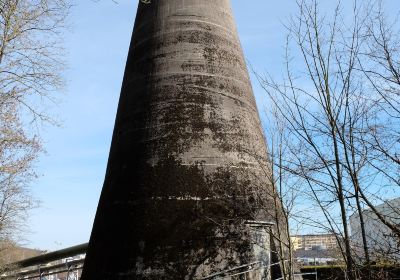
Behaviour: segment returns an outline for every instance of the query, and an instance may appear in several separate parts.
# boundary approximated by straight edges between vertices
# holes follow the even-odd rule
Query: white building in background
[[[292,245],[293,249],[293,256],[297,263],[301,265],[324,265],[338,263],[341,259],[341,257],[337,239],[337,236],[333,234],[307,234],[305,235],[295,235],[291,236]]]
[[[330,250],[334,250],[338,249],[338,245],[336,236],[333,234],[307,234],[305,235],[293,235],[290,237],[292,242],[293,249],[294,251],[299,250],[311,250],[315,249]]]
[[[383,224],[372,210],[366,208],[363,213],[366,237],[368,246],[372,260],[385,259],[400,259],[400,240],[394,236],[391,230],[387,226]],[[400,225],[400,198],[395,198],[397,199],[390,200],[375,207],[387,220],[394,224]],[[363,257],[363,246],[360,220],[357,212],[350,217],[350,221],[352,244],[359,253],[360,257]]]

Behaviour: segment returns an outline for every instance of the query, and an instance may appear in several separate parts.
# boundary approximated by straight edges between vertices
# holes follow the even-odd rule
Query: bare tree
[[[285,164],[291,160],[292,153],[288,150],[290,146],[288,142],[290,140],[289,131],[277,110],[271,109],[271,115],[266,126],[266,141],[268,146],[269,158],[271,165],[269,172],[265,175],[269,178],[274,190],[273,197],[275,213],[273,221],[277,224],[276,232],[273,232],[273,238],[277,240],[278,248],[278,253],[283,279],[288,280],[294,279],[294,273],[299,269],[295,266],[294,259],[294,255],[292,242],[290,237],[292,221],[302,217],[301,210],[297,208],[297,202],[301,195],[301,191],[303,182],[289,170]]]
[[[25,134],[18,117],[15,103],[13,106],[9,104],[6,108],[2,107],[0,113],[1,120],[0,127],[1,140],[0,143],[0,159],[1,163],[0,170],[0,240],[12,239],[13,235],[18,230],[23,228],[23,222],[26,217],[26,211],[34,206],[34,202],[27,187],[29,183],[35,176],[32,166],[41,148],[38,139],[34,137],[29,137]]]
[[[364,209],[366,205],[374,211],[383,224],[390,228],[395,235],[400,236],[398,226],[373,207],[373,201],[379,194],[372,195],[373,187],[377,182],[377,171],[396,183],[398,179],[398,115],[398,88],[397,79],[399,64],[396,58],[395,38],[384,23],[384,16],[380,16],[381,7],[370,1],[359,4],[355,1],[351,9],[352,15],[351,20],[343,16],[343,6],[338,3],[331,18],[322,14],[316,0],[302,0],[297,2],[299,12],[290,22],[288,26],[289,34],[285,57],[285,73],[283,82],[277,82],[269,76],[258,77],[272,104],[278,111],[291,135],[287,150],[293,156],[283,163],[283,168],[302,179],[309,190],[308,197],[319,210],[322,218],[310,217],[309,222],[335,233],[346,264],[346,275],[348,279],[357,279],[361,277],[358,269],[360,265],[352,246],[349,225],[349,213],[356,211],[361,227],[363,258],[368,269],[370,261],[370,253],[364,227]],[[371,87],[378,93],[371,95]]]
[[[61,89],[64,83],[62,72],[64,68],[62,42],[62,36],[65,29],[66,17],[70,8],[68,0],[0,0],[0,7],[0,241],[15,238],[15,234],[21,231],[29,209],[37,204],[30,194],[29,185],[36,176],[33,165],[42,149],[39,132],[39,127],[42,122],[54,123],[51,117],[46,110],[44,105],[55,101],[57,92]]]
[[[371,157],[370,164],[391,181],[395,185],[400,186],[400,128],[399,124],[400,120],[400,40],[398,21],[390,22],[389,18],[384,12],[384,8],[381,1],[378,1],[377,8],[367,24],[366,32],[367,44],[365,51],[360,58],[360,70],[364,75],[370,86],[372,103],[374,102],[377,118],[369,120],[370,129],[371,133],[364,140],[368,146],[374,153],[374,157]]]

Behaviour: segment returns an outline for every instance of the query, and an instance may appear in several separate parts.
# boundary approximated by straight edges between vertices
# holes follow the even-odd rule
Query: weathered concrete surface
[[[268,261],[265,255],[253,237],[245,220],[272,220],[273,203],[269,203],[272,192],[268,179],[269,171],[266,161],[266,150],[257,110],[230,6],[229,0],[152,0],[150,4],[139,4],[122,87],[105,180],[95,220],[83,273],[81,280],[158,279],[199,279],[220,271],[256,261]],[[261,269],[248,274],[246,279],[265,279]]]

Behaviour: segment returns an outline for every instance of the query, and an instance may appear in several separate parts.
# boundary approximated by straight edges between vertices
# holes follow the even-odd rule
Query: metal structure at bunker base
[[[79,271],[82,269],[84,259],[83,255],[87,252],[88,243],[78,245],[26,259],[13,263],[7,265],[8,269],[4,273],[0,275],[0,280],[21,280],[25,279],[40,280],[49,279],[48,277],[56,276],[56,280],[60,274],[64,274],[64,278],[60,279],[71,280],[78,280],[80,275]]]
[[[267,152],[247,69],[235,25],[229,0],[153,0],[148,3],[139,3],[122,86],[105,179],[93,227],[81,280],[184,279],[205,279],[210,275],[252,263],[269,261],[267,243],[268,231],[248,225],[247,220],[275,221],[274,192],[270,183],[270,167],[267,162]],[[268,279],[268,270],[258,269],[248,273],[245,279]]]
[[[60,280],[78,280],[81,271],[88,245],[88,243],[78,245],[26,259],[7,265],[10,268],[0,275],[0,280],[25,280],[29,279],[36,280]],[[231,279],[240,275],[245,276],[252,271],[262,269],[271,270],[280,263],[265,264],[258,261],[252,263],[246,264],[215,273],[206,277],[202,278],[204,280]],[[273,225],[272,223],[268,223],[256,221],[247,221],[246,223],[254,227],[269,227]],[[306,273],[294,274],[295,278],[301,280],[303,275],[315,275],[315,280],[319,280],[316,272]],[[284,280],[283,276],[278,278],[274,278],[271,280]],[[65,274],[61,276],[60,274]]]

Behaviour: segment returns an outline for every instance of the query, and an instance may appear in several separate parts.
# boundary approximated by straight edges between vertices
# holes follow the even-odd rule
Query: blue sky
[[[66,73],[68,85],[64,93],[60,97],[62,101],[54,110],[56,115],[62,122],[62,127],[48,127],[43,134],[47,153],[41,157],[37,165],[40,176],[32,186],[34,195],[42,201],[41,207],[33,211],[28,223],[31,232],[27,236],[26,246],[52,250],[59,249],[88,241],[103,181],[124,68],[138,0],[120,0],[118,5],[109,0],[103,0],[96,2],[89,0],[79,0],[73,9],[70,21],[72,27],[66,38],[66,42],[68,69]],[[257,71],[280,74],[285,37],[285,31],[283,24],[296,9],[295,1],[232,0],[233,7],[238,29],[246,59]],[[253,78],[253,87],[260,110],[265,106],[262,91]],[[395,5],[399,10],[399,1],[391,0],[389,5]]]

